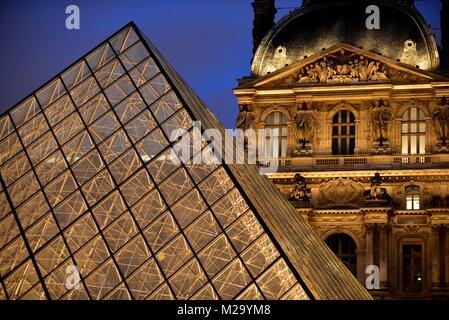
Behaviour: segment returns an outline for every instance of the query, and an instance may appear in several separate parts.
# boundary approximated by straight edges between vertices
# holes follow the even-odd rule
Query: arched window
[[[267,131],[266,137],[265,156],[268,158],[286,157],[287,149],[287,123],[286,117],[283,113],[279,112],[273,112],[268,115],[265,121],[265,128]]]
[[[406,209],[409,210],[419,210],[420,208],[420,188],[417,186],[409,186],[405,188],[406,200]]]
[[[425,154],[425,115],[423,111],[416,107],[412,107],[405,111],[402,117],[402,154],[406,155],[421,154]]]
[[[355,277],[357,272],[357,264],[356,245],[353,239],[349,235],[342,233],[338,233],[332,235],[327,238],[325,242],[330,248],[342,261]]]
[[[339,155],[354,154],[355,142],[355,118],[353,113],[347,110],[340,110],[335,114],[333,118],[332,133],[332,155]]]

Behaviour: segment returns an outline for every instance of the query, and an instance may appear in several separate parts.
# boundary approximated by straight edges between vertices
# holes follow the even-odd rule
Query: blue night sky
[[[0,36],[2,43],[0,54],[0,113],[6,110],[72,63],[128,22],[133,20],[223,123],[228,128],[233,128],[237,112],[237,103],[231,90],[237,85],[236,79],[249,74],[252,45],[251,35],[253,14],[251,4],[252,0],[145,0],[102,0],[66,1],[60,0],[22,1],[16,0],[12,1],[2,0],[0,4]],[[439,41],[439,20],[440,0],[417,0],[416,5],[433,29]],[[65,7],[71,4],[79,5],[81,15],[81,30],[66,30],[65,25]],[[299,6],[301,0],[276,0],[276,7],[285,8],[278,10],[277,19],[286,14],[293,7]]]

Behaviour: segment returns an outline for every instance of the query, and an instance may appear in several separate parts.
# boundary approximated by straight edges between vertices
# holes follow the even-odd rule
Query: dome
[[[361,47],[365,50],[381,54],[386,57],[416,66],[425,70],[435,70],[439,65],[438,51],[435,39],[429,27],[420,14],[412,5],[408,5],[398,1],[370,1],[369,3],[360,1],[309,1],[309,3],[286,16],[269,31],[260,44],[255,53],[251,67],[252,75],[261,76],[274,71],[319,51],[339,43],[346,43],[357,47]],[[367,29],[365,22],[369,15],[365,13],[366,7],[371,4],[376,4],[380,10],[380,29]]]

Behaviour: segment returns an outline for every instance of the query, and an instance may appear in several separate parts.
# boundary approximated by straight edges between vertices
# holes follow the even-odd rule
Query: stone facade
[[[266,128],[270,115],[278,113],[280,131],[286,128],[286,139],[277,141],[278,153],[261,154],[258,161],[276,161],[278,170],[267,175],[271,180],[309,222],[323,240],[329,240],[335,235],[341,236],[334,244],[339,256],[344,256],[357,279],[365,285],[367,267],[371,265],[379,267],[380,287],[370,291],[377,298],[449,298],[449,142],[447,138],[449,79],[438,74],[418,69],[371,52],[342,43],[316,53],[268,75],[251,80],[244,80],[234,91],[242,110],[251,110],[251,127],[256,130]],[[338,63],[336,56],[354,57]],[[353,245],[348,247],[345,241],[352,241]]]

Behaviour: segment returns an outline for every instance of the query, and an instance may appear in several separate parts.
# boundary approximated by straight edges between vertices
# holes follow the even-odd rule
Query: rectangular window
[[[412,245],[408,244],[402,246],[402,288],[404,293],[418,293],[422,291],[423,278],[422,267],[422,246],[414,244]]]

